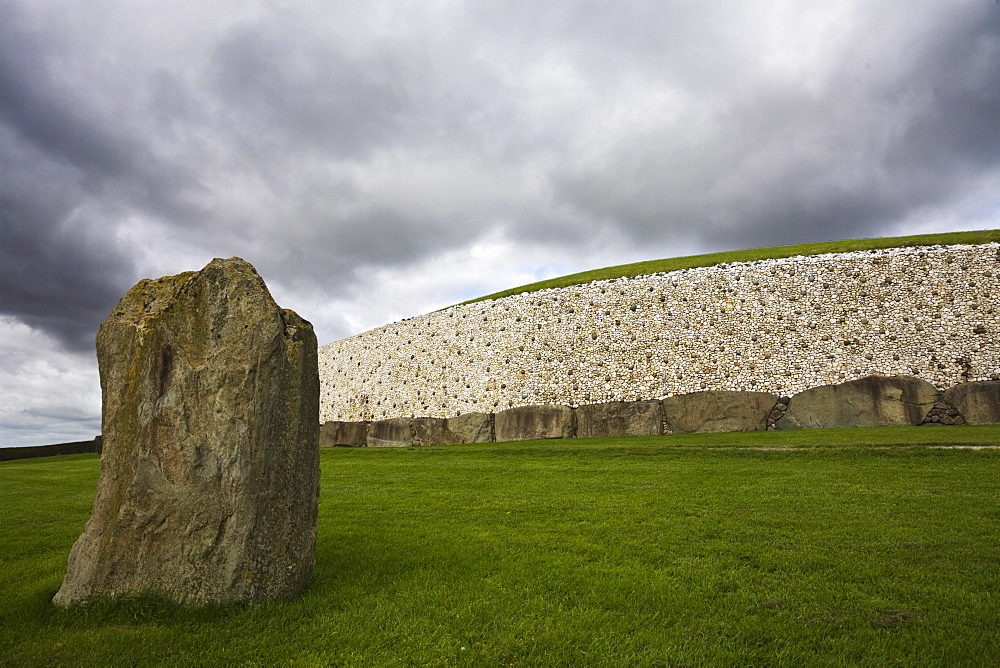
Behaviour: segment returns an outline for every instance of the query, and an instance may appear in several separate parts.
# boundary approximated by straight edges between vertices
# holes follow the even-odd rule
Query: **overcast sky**
[[[100,397],[93,340],[101,322],[136,280],[200,268],[214,257],[242,256],[257,267],[279,302],[314,323],[320,344],[487,293],[556,275],[619,263],[720,250],[846,238],[1000,227],[1000,0],[719,1],[409,2],[0,0],[0,447],[91,438],[100,431]]]

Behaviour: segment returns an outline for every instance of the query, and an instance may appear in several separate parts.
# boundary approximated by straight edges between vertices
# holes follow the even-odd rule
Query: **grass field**
[[[154,664],[559,665],[990,665],[1000,662],[1000,450],[936,449],[912,443],[999,444],[1000,426],[841,430],[570,440],[396,449],[331,449],[322,451],[323,482],[316,578],[294,603],[189,610],[149,599],[58,610],[48,602],[61,582],[68,552],[88,517],[100,461],[96,455],[74,455],[0,463],[0,665],[150,665]]]
[[[550,288],[564,287],[613,278],[628,277],[699,267],[712,266],[722,263],[745,262],[758,260],[877,249],[933,245],[966,244],[981,244],[1000,241],[1000,229],[974,231],[835,241],[740,250],[648,261],[614,266],[577,273],[513,288],[464,302],[464,304]]]

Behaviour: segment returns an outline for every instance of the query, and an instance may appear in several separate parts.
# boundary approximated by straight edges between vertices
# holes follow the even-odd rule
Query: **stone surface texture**
[[[407,417],[399,417],[376,421],[368,424],[367,441],[367,447],[408,447],[413,445],[413,428],[412,419]]]
[[[767,418],[779,399],[775,394],[757,392],[718,391],[705,391],[679,395],[662,400],[664,417],[671,433],[712,433],[746,431],[758,431],[767,429]]]
[[[496,412],[515,406],[546,404],[582,405],[607,402],[657,399],[704,390],[760,391],[787,397],[809,388],[880,374],[919,376],[942,390],[962,382],[1000,378],[1000,310],[993,297],[1000,292],[998,244],[900,248],[726,264],[552,289],[459,306],[398,322],[323,346],[320,353],[323,420],[375,420],[401,416],[449,417],[472,412]]]
[[[451,433],[447,430],[446,419],[442,418],[428,418],[414,418],[412,421],[412,429],[413,433],[412,446],[449,444],[457,442]]]
[[[368,423],[364,422],[328,421],[320,427],[320,447],[363,447],[367,445]]]
[[[778,429],[900,426],[921,424],[941,395],[934,386],[918,378],[901,376],[891,377],[871,376],[846,383],[809,389],[792,397],[786,413],[776,424]]]
[[[560,405],[538,405],[512,408],[495,414],[495,438],[497,442],[558,438],[572,438],[575,434],[575,418],[574,409]]]
[[[456,443],[482,443],[494,441],[494,416],[490,413],[475,412],[447,419],[446,428]]]
[[[939,400],[933,406],[924,419],[923,424],[956,425],[962,425],[967,423],[957,409],[949,403]]]
[[[633,402],[614,402],[584,405],[576,409],[577,428],[576,436],[580,438],[597,437],[612,437],[646,435],[656,435],[662,433],[663,418],[661,402],[656,400]]]
[[[959,385],[946,391],[942,397],[943,401],[955,408],[967,424],[1000,424],[1000,382],[994,381],[988,382],[972,382]]]
[[[93,514],[71,552],[66,577],[53,601],[60,606],[99,598],[151,594],[190,604],[259,603],[267,599],[290,599],[308,583],[313,572],[319,487],[317,348],[312,326],[293,312],[278,308],[253,266],[238,258],[211,261],[202,271],[140,282],[130,290],[100,328],[97,345],[103,401],[103,455]]]

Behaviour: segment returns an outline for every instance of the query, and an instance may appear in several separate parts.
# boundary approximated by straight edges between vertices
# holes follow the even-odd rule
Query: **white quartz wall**
[[[997,378],[1000,371],[1000,314],[994,299],[1000,292],[1000,245],[939,246],[844,253],[720,265],[540,291],[457,307],[392,324],[320,347],[321,420],[374,420],[402,416],[446,417],[471,412],[493,412],[515,406],[552,403],[569,405],[659,398],[701,390],[759,390],[787,396],[815,386],[846,381],[873,374],[918,376],[943,389],[963,381]]]

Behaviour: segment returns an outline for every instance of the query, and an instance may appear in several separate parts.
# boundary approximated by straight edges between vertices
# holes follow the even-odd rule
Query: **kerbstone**
[[[561,405],[537,405],[510,408],[495,414],[495,437],[497,442],[559,438],[572,438],[575,434],[575,409]]]
[[[446,419],[446,428],[456,443],[481,443],[494,441],[494,415],[489,413],[474,412]]]
[[[968,424],[1000,424],[1000,381],[981,381],[964,383],[947,390],[942,397],[943,401],[955,407]]]
[[[446,419],[442,418],[421,417],[412,419],[413,435],[412,445],[437,445],[450,444],[456,442],[446,427]]]
[[[580,438],[597,437],[614,437],[661,434],[663,418],[661,401],[656,400],[650,401],[618,402],[584,405],[576,408],[577,426],[576,436]]]
[[[214,260],[201,271],[139,282],[123,298],[99,329],[97,351],[103,400],[103,456],[92,516],[70,554],[65,579],[53,601],[60,606],[99,598],[154,594],[179,602],[197,604],[259,603],[267,599],[290,599],[308,583],[313,572],[319,488],[317,346],[312,326],[293,312],[278,308],[253,266],[238,258]]]
[[[703,391],[669,397],[662,400],[664,418],[673,433],[712,433],[766,430],[767,426],[767,418],[779,399],[777,395],[763,392],[723,391]]]
[[[408,447],[413,445],[413,431],[412,418],[402,417],[371,422],[368,426],[367,441],[368,447]]]
[[[365,447],[367,444],[368,422],[336,421],[328,421],[320,427],[320,447]]]
[[[815,387],[794,395],[785,414],[776,424],[777,429],[861,427],[920,425],[940,396],[933,385],[921,379],[907,376],[870,376],[864,378],[835,385]]]

